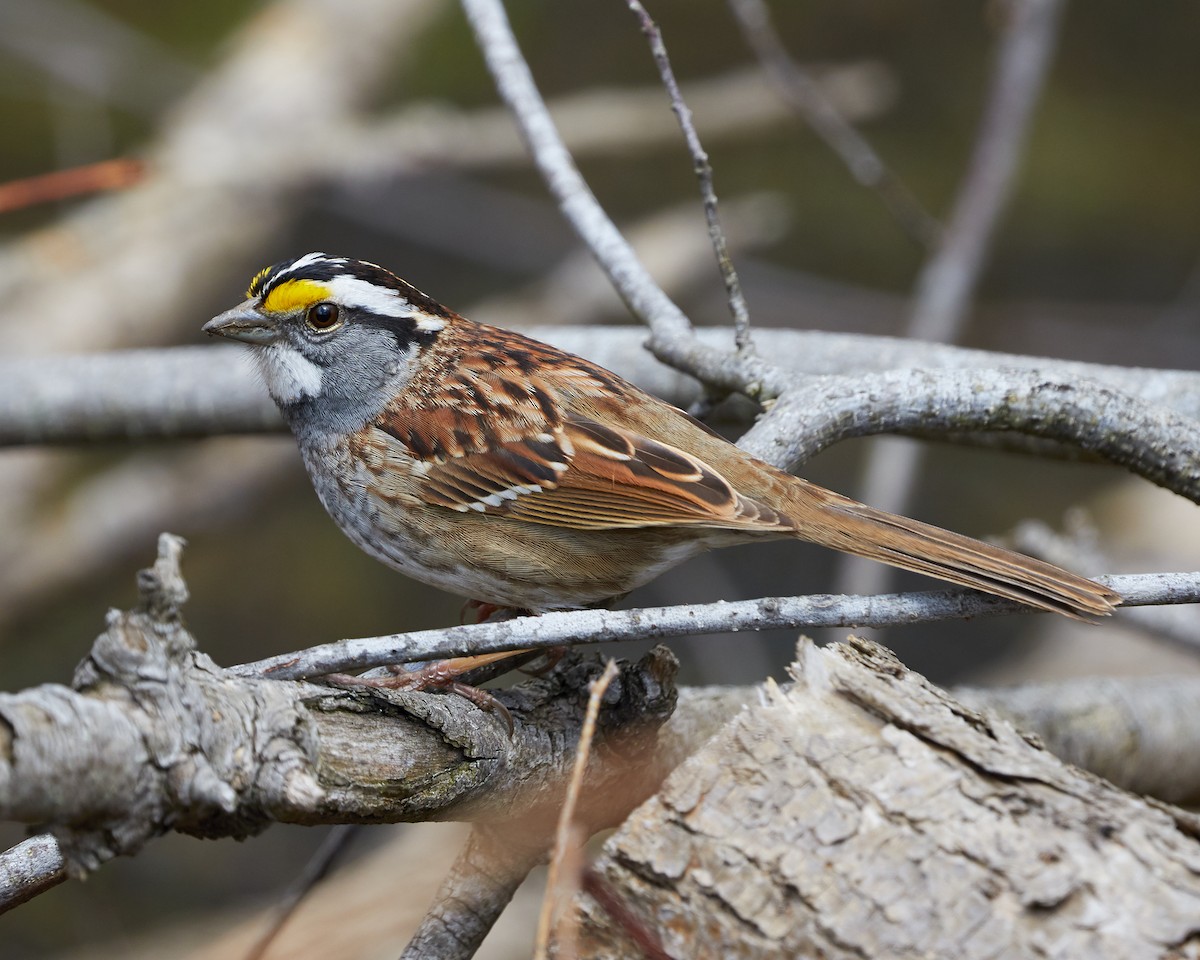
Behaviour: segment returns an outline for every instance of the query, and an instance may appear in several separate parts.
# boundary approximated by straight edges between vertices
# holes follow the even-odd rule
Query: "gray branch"
[[[788,378],[779,368],[743,351],[732,358],[727,351],[709,348],[693,336],[689,320],[655,282],[634,251],[599,204],[579,172],[559,134],[516,43],[502,4],[496,0],[461,0],[502,100],[509,106],[538,169],[568,222],[585,242],[635,316],[647,324],[651,333],[649,348],[663,361],[694,375],[713,389],[746,393],[750,397],[778,395],[785,388]]]
[[[282,430],[282,421],[244,354],[238,347],[209,346],[0,360],[0,445],[83,442],[93,440],[166,438]],[[804,385],[814,373],[854,375],[859,386],[877,382],[877,372],[909,370],[942,371],[995,369],[1036,370],[1057,381],[1093,380],[1186,417],[1200,419],[1200,372],[1133,368],[989,352],[891,338],[763,328],[755,333],[763,353],[777,358]],[[523,331],[606,366],[652,393],[685,407],[698,395],[695,381],[655,361],[643,348],[647,333],[639,326],[607,326],[596,330],[562,326],[525,327]],[[727,330],[697,330],[697,339],[715,350],[730,340]],[[848,390],[853,385],[847,380],[828,382]]]
[[[5,912],[45,892],[67,879],[66,865],[57,841],[51,836],[43,834],[25,840],[0,854],[0,913]]]
[[[441,960],[470,960],[530,870],[544,859],[545,847],[541,842],[530,843],[529,838],[509,828],[498,830],[485,825],[475,827],[435,897],[433,905],[423,919],[401,955],[400,960],[426,960],[437,957]],[[541,830],[534,833],[540,841],[543,837]]]
[[[835,442],[852,437],[891,433],[933,437],[985,431],[1013,432],[1063,443],[1133,471],[1160,486],[1200,503],[1200,421],[1142,401],[1095,381],[1065,381],[1036,371],[978,370],[952,372],[915,370],[877,374],[867,378],[830,378],[806,384],[781,396],[769,413],[739,441],[747,450],[778,465],[797,466]]]
[[[250,836],[271,823],[369,823],[443,819],[546,826],[551,836],[554,806],[569,774],[590,680],[603,669],[597,660],[568,657],[550,674],[497,694],[516,721],[511,737],[502,719],[457,696],[418,692],[354,691],[227,673],[198,651],[179,617],[187,592],[178,567],[182,541],[163,534],[157,564],[139,575],[140,605],[130,612],[113,611],[70,687],[47,685],[0,697],[0,819],[47,825],[63,857],[57,865],[43,858],[42,874],[18,870],[20,850],[0,861],[13,883],[0,897],[12,904],[55,879],[63,864],[70,875],[83,875],[115,856],[132,854],[167,829],[203,836]],[[580,816],[593,830],[615,822],[645,797],[695,740],[687,731],[711,724],[685,720],[659,745],[658,730],[675,709],[674,658],[660,647],[637,665],[625,664],[602,709],[598,737],[611,751],[612,763],[594,763],[587,774],[591,800]]]
[[[820,595],[620,610],[596,609],[549,613],[499,622],[466,625],[369,638],[346,639],[233,667],[228,671],[233,676],[302,679],[390,664],[521,649],[547,649],[567,644],[616,642],[641,639],[662,639],[699,633],[835,627],[877,627],[1032,612],[1018,603],[963,589],[862,597]],[[1095,579],[1122,594],[1126,606],[1200,602],[1200,572],[1102,576]]]
[[[129,613],[113,612],[70,688],[50,685],[0,697],[0,818],[47,825],[50,836],[0,855],[0,905],[14,905],[69,875],[85,874],[116,855],[130,855],[168,829],[204,836],[247,836],[272,823],[365,823],[464,818],[498,831],[524,864],[549,842],[584,711],[587,683],[601,671],[600,661],[568,656],[551,674],[496,693],[517,721],[511,737],[500,719],[458,696],[419,692],[353,691],[279,679],[297,673],[298,664],[262,675],[272,662],[223,671],[197,650],[179,615],[187,592],[179,570],[180,540],[164,534],[157,565],[139,575],[140,604]],[[638,664],[626,664],[606,697],[578,819],[589,832],[617,823],[657,789],[663,778],[758,693],[752,689],[686,691],[675,706],[674,659],[659,647]],[[776,614],[770,601],[670,611],[584,612],[445,632],[482,638],[492,627],[515,629],[575,622],[570,639],[614,639],[623,622],[627,637],[657,637],[673,616],[684,632],[707,629],[704,617],[719,610],[726,625],[751,627]],[[1153,578],[1172,587],[1150,589],[1145,578],[1111,578],[1135,602],[1148,599],[1188,601],[1200,593],[1200,574]],[[474,876],[475,859],[468,856],[452,885],[461,892],[476,889],[482,917],[510,886],[512,878]],[[939,598],[947,613],[996,612],[998,602],[963,594]],[[1140,735],[1168,749],[1161,717],[1141,709]],[[1132,784],[1159,783],[1151,764],[1124,771]],[[867,598],[855,619],[869,623],[876,601]],[[1173,699],[1187,712],[1186,695]],[[1085,744],[1079,755],[1099,754]],[[529,646],[537,631],[518,641]]]

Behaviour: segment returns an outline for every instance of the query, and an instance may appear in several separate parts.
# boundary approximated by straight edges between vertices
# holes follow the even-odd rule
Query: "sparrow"
[[[320,502],[348,537],[368,554],[416,580],[498,607],[538,612],[584,608],[612,601],[689,558],[708,550],[755,540],[795,537],[1085,621],[1108,614],[1122,600],[1116,592],[1056,566],[925,523],[872,508],[773,467],[750,455],[685,413],[594,363],[517,333],[467,320],[377,264],[313,252],[266,268],[254,276],[243,302],[206,323],[205,332],[251,345],[270,394],[294,434]]]

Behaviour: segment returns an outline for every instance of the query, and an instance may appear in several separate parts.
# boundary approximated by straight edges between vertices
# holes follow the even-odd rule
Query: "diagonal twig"
[[[691,112],[684,100],[674,74],[660,29],[639,0],[627,0],[628,6],[638,19],[643,33],[647,38],[664,87],[668,93],[672,109],[677,117],[693,162],[693,168],[698,180],[708,229],[724,284],[734,325],[736,344],[739,350],[752,349],[749,313],[737,273],[729,254],[718,212],[718,203],[714,188],[712,167],[694,126]]]
[[[324,879],[348,850],[350,844],[362,827],[357,824],[336,824],[300,873],[293,881],[273,910],[268,926],[241,960],[262,960],[283,929],[319,882]]]
[[[693,336],[690,322],[677,305],[660,289],[602,207],[580,174],[549,113],[516,42],[502,4],[497,0],[460,0],[498,92],[512,112],[540,174],[570,224],[587,245],[632,312],[650,328],[649,348],[663,361],[697,376],[713,389],[743,392],[753,397],[778,395],[791,379],[784,370],[746,351],[730,357],[726,351],[706,346]]]
[[[920,203],[899,177],[889,168],[867,140],[845,118],[817,81],[790,57],[773,25],[766,0],[727,0],[747,44],[751,48],[778,94],[808,125],[842,161],[857,182],[874,190],[905,233],[923,248],[934,248],[941,235],[941,224]]]

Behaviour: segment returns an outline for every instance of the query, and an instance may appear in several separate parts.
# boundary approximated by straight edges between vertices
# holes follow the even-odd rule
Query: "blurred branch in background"
[[[905,335],[917,340],[950,343],[959,340],[969,318],[969,308],[986,263],[993,238],[1012,195],[1037,104],[1044,89],[1066,0],[1013,0],[1001,9],[1004,17],[990,89],[969,162],[945,228],[918,276]],[[868,450],[858,497],[882,509],[903,514],[910,510],[924,461],[921,446],[877,441]],[[847,592],[880,592],[892,581],[891,574],[879,566],[840,558],[838,586]]]
[[[140,162],[132,159],[120,158],[0,184],[0,213],[87,194],[128,188],[141,179],[145,170]]]
[[[866,138],[850,123],[850,119],[828,95],[811,73],[791,59],[772,22],[766,0],[727,0],[746,42],[754,52],[777,95],[790,106],[839,158],[858,183],[875,191],[901,228],[922,248],[935,248],[943,234],[941,224],[921,204],[897,174],[888,167]]]
[[[1067,563],[1089,570],[1110,569],[1112,565],[1100,546],[1095,528],[1076,510],[1067,516],[1068,530],[1061,533],[1038,521],[1024,520],[1005,539],[1015,550],[1059,564]],[[1200,625],[1193,609],[1160,607],[1130,610],[1127,618],[1149,637],[1180,647],[1195,657],[1200,652]]]
[[[201,78],[201,72],[169,46],[132,27],[94,5],[76,0],[7,0],[0,9],[0,46],[7,55],[30,62],[58,83],[84,97],[143,116],[155,116],[168,102],[183,94]]]

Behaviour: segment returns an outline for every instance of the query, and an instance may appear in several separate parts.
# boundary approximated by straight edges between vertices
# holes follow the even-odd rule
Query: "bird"
[[[316,252],[275,263],[255,274],[242,302],[207,322],[204,332],[250,345],[268,390],[293,433],[318,498],[345,534],[367,554],[417,580],[491,606],[535,614],[607,605],[688,558],[714,548],[768,539],[797,538],[1088,622],[1109,614],[1122,600],[1115,591],[1060,567],[947,530],[865,505],[760,461],[686,413],[594,363],[513,331],[470,321],[375,263]]]

